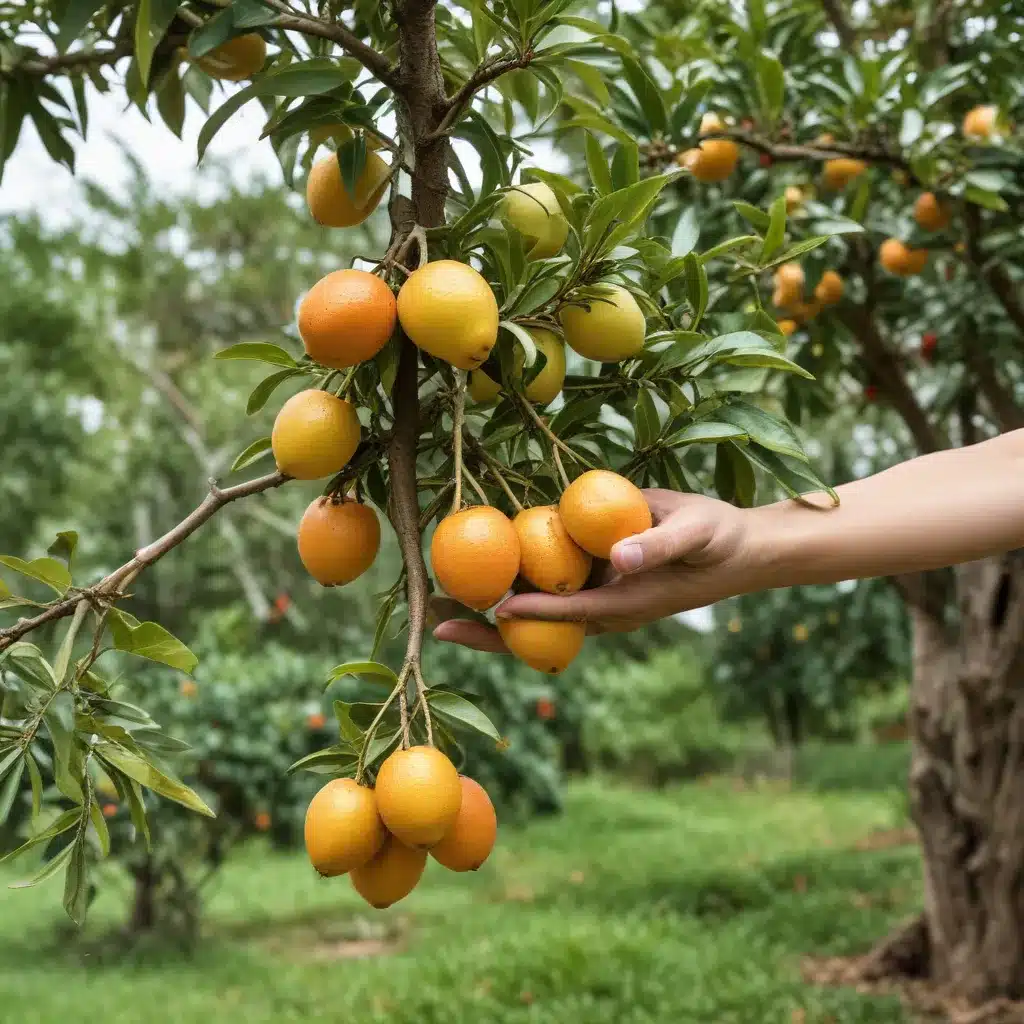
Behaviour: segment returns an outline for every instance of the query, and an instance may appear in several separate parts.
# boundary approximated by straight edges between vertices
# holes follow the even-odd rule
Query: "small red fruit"
[[[762,168],[770,168],[773,164],[773,157],[768,153],[761,153],[759,157],[759,163]]]
[[[933,332],[927,332],[922,335],[921,342],[921,354],[923,358],[930,361],[936,352],[938,341],[938,336]]]
[[[118,806],[113,803],[108,803],[103,805],[102,810],[103,817],[109,819],[114,817],[118,811]]]
[[[865,401],[872,402],[876,400],[878,396],[878,388],[874,385],[866,385],[863,392]]]
[[[282,592],[277,595],[274,602],[274,608],[283,615],[290,607],[292,602],[290,596],[286,592]]]
[[[325,716],[321,713],[313,713],[308,716],[307,723],[309,730],[314,731],[322,730],[325,726],[326,722]]]
[[[267,831],[270,829],[272,822],[270,814],[265,811],[257,813],[254,819],[254,825],[257,830],[263,832]]]
[[[555,704],[550,700],[546,698],[539,698],[536,703],[536,709],[537,717],[545,721],[553,720],[556,716],[556,711]]]

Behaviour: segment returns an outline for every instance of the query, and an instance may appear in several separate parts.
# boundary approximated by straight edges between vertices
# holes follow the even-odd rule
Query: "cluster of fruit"
[[[836,304],[841,300],[844,292],[843,280],[837,272],[830,270],[824,272],[814,289],[812,302],[804,301],[805,274],[798,262],[787,262],[779,266],[773,274],[774,288],[772,302],[775,307],[789,314],[787,318],[778,321],[778,328],[787,336],[792,335],[800,324],[818,315],[824,307]]]
[[[418,883],[424,870],[428,853],[444,867],[457,872],[476,870],[484,863],[494,846],[497,830],[496,812],[485,790],[472,779],[460,775],[446,755],[433,747],[417,746],[395,751],[382,763],[373,788],[349,778],[331,780],[318,791],[307,809],[304,832],[305,844],[312,865],[323,878],[348,874],[356,891],[373,907],[382,910],[408,895]]]

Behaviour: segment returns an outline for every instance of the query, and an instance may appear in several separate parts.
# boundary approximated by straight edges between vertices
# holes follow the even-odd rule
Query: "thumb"
[[[618,572],[625,574],[652,569],[662,565],[680,560],[703,548],[710,542],[714,528],[713,522],[680,511],[653,528],[618,542],[611,550],[611,563]]]

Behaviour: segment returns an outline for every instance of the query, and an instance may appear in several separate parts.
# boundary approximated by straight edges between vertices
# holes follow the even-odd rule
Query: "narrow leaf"
[[[391,687],[395,686],[398,680],[393,670],[386,665],[372,661],[352,661],[340,665],[331,670],[327,679],[328,684],[348,675],[370,676],[382,679]]]
[[[97,755],[105,762],[139,784],[189,809],[208,817],[215,817],[214,813],[204,801],[191,789],[182,782],[164,773],[142,757],[120,746],[110,743],[101,743],[96,746]]]
[[[450,692],[433,690],[428,696],[428,701],[431,711],[450,721],[464,725],[491,738],[497,742],[501,741],[501,736],[490,720],[478,707],[459,695]]]
[[[272,440],[271,436],[265,436],[253,442],[237,456],[232,465],[230,472],[237,472],[249,466],[271,450]]]
[[[298,365],[295,359],[284,349],[279,346],[268,343],[238,343],[216,353],[214,358],[218,360],[254,360],[295,369]]]

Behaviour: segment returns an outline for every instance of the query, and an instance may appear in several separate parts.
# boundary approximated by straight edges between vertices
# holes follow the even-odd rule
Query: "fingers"
[[[459,644],[473,649],[490,653],[509,654],[496,629],[475,621],[460,619],[451,619],[441,623],[433,631],[434,638],[440,641]]]
[[[685,506],[679,507],[659,524],[644,532],[625,539],[614,546],[611,553],[611,562],[615,569],[624,574],[651,569],[684,559],[689,555],[702,549],[710,542],[714,531],[714,523],[696,508],[689,515]]]

